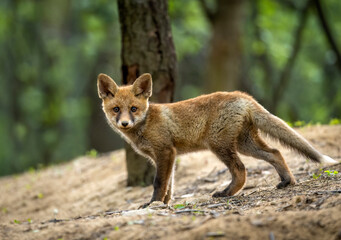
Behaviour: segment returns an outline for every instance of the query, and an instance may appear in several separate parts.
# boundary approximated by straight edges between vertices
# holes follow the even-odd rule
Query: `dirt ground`
[[[211,195],[217,189],[221,190],[230,182],[231,176],[222,163],[210,152],[200,152],[177,157],[174,198],[168,207],[156,202],[146,209],[137,210],[138,206],[148,201],[152,193],[152,187],[125,187],[126,174],[123,149],[96,157],[80,157],[68,163],[36,171],[29,171],[23,174],[0,178],[1,193],[0,198],[0,239],[135,239],[284,239],[341,239],[341,163],[328,166],[321,166],[308,161],[294,152],[287,150],[277,143],[267,139],[271,145],[281,150],[298,183],[283,189],[276,189],[279,178],[274,169],[266,162],[247,157],[241,156],[248,170],[248,179],[245,188],[237,196],[212,200]],[[341,158],[341,125],[335,126],[319,126],[305,127],[297,130],[304,136],[319,150],[340,162]]]

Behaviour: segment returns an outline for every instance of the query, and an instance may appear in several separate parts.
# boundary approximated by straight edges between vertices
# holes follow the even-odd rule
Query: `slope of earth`
[[[152,187],[125,187],[126,174],[123,149],[94,158],[88,157],[81,157],[68,163],[22,174],[0,178],[1,193],[0,198],[0,239],[176,239],[341,239],[341,164],[322,166],[309,162],[295,153],[284,148],[276,142],[266,139],[268,143],[281,151],[297,180],[297,184],[283,189],[276,189],[279,178],[273,168],[265,162],[248,157],[240,156],[248,170],[248,179],[245,188],[237,196],[212,200],[211,195],[216,189],[221,190],[229,184],[231,176],[222,163],[218,161],[214,155],[206,151],[177,157],[174,198],[168,207],[156,202],[146,209],[137,210],[140,205],[148,201],[152,193]],[[318,150],[340,162],[341,158],[341,125],[335,126],[315,126],[298,129]]]

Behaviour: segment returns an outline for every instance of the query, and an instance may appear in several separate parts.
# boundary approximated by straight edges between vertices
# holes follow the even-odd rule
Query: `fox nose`
[[[128,124],[128,122],[126,121],[124,121],[121,123],[123,127],[126,127]]]

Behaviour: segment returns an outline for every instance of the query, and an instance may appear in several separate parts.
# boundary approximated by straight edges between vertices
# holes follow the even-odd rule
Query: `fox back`
[[[232,176],[232,181],[224,190],[215,192],[212,197],[221,197],[232,196],[242,189],[246,180],[246,168],[236,152],[264,160],[274,166],[281,180],[277,187],[282,188],[295,183],[295,179],[280,152],[276,149],[270,148],[260,137],[259,130],[268,134],[290,148],[316,162],[336,162],[332,159],[320,153],[306,140],[292,129],[283,121],[270,113],[249,95],[239,92],[219,92],[201,96],[188,100],[167,104],[153,104],[149,105],[148,100],[152,93],[152,80],[150,74],[144,74],[135,80],[134,85],[118,87],[110,77],[101,73],[98,78],[98,94],[103,101],[102,105],[110,126],[124,138],[136,151],[152,160],[156,167],[156,174],[154,182],[154,191],[151,201],[143,206],[144,207],[154,201],[162,201],[166,204],[171,199],[173,182],[175,155],[183,153],[207,149],[211,150],[228,168]]]

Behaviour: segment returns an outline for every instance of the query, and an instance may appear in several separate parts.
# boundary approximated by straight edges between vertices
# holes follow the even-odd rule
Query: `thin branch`
[[[320,0],[314,0],[314,4],[317,11],[318,18],[319,18],[322,29],[323,30],[328,41],[336,56],[337,60],[338,67],[341,72],[341,55],[338,47],[336,42],[334,38],[329,24],[328,23],[324,13],[321,5]]]
[[[278,105],[279,101],[282,97],[289,83],[290,79],[290,75],[292,71],[292,69],[296,61],[301,45],[303,33],[307,20],[308,13],[311,5],[311,0],[308,0],[305,7],[299,12],[301,12],[299,18],[299,23],[294,33],[295,39],[294,39],[292,51],[284,67],[279,79],[278,84],[276,84],[273,92],[272,99],[272,103],[270,109],[270,111],[274,112]]]
[[[201,6],[201,7],[205,14],[208,20],[212,23],[214,20],[215,16],[215,12],[211,9],[208,6],[206,0],[199,0],[199,2]]]

